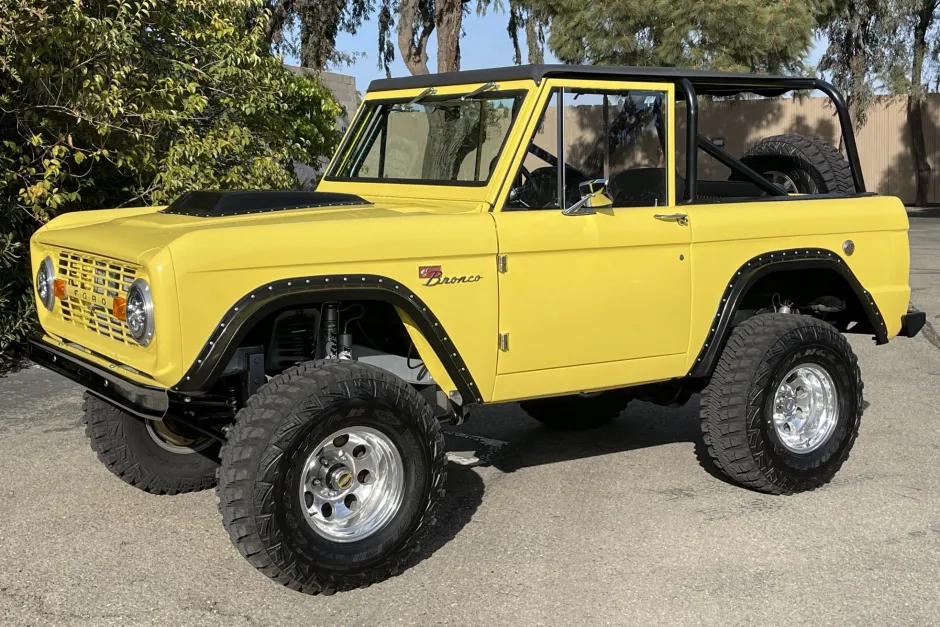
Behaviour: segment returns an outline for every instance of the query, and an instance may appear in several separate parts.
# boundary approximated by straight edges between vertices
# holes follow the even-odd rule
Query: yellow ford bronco
[[[847,458],[858,432],[863,407],[861,371],[844,333],[868,334],[879,344],[920,331],[926,315],[910,309],[908,221],[901,201],[866,192],[848,112],[840,95],[822,80],[671,69],[537,65],[374,81],[316,191],[192,191],[168,205],[64,214],[42,227],[30,242],[37,306],[44,335],[31,346],[34,361],[85,386],[86,431],[100,460],[124,481],[154,494],[172,494],[218,486],[224,525],[238,550],[264,574],[298,591],[326,593],[370,584],[400,570],[428,531],[444,492],[446,458],[441,423],[460,423],[477,403],[517,402],[536,420],[561,429],[597,427],[615,418],[632,398],[675,406],[700,393],[703,438],[717,467],[739,485],[775,495],[811,490],[831,480]],[[763,138],[738,157],[697,131],[702,103],[819,89],[834,103],[846,155],[820,140],[791,134]],[[706,177],[705,158],[724,165],[731,175]]]

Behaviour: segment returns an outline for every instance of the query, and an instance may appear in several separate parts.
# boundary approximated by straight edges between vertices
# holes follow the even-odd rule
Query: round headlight
[[[35,283],[37,294],[39,299],[48,310],[53,310],[55,301],[54,290],[55,271],[53,262],[51,258],[47,256],[42,261],[37,272]]]
[[[149,345],[154,335],[153,301],[148,283],[142,279],[137,279],[132,284],[127,293],[126,308],[126,321],[130,333],[134,340],[143,346]]]

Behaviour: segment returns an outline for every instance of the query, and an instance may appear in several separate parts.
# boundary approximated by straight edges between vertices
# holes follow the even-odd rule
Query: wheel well
[[[789,306],[791,310],[812,315],[832,324],[842,332],[859,333],[874,333],[867,309],[863,306],[856,291],[840,273],[830,268],[805,268],[772,272],[761,277],[747,290],[740,302],[732,322],[732,327],[755,315],[775,311],[780,307]]]
[[[239,348],[254,346],[264,346],[266,354],[266,371],[276,373],[299,362],[316,358],[317,344],[322,342],[319,331],[322,312],[326,303],[335,303],[339,312],[338,333],[351,332],[356,344],[393,354],[408,355],[409,350],[414,351],[414,345],[400,317],[391,303],[375,300],[362,300],[336,301],[329,299],[319,299],[283,307],[268,314],[254,324],[239,344]]]
[[[251,384],[252,377],[262,372],[250,373],[251,356],[263,356],[263,375],[274,376],[299,363],[328,357],[322,323],[324,312],[329,306],[337,310],[337,334],[349,333],[352,337],[353,354],[366,353],[359,359],[367,361],[376,355],[386,355],[396,360],[397,368],[384,368],[415,383],[434,383],[398,311],[393,304],[379,300],[337,300],[325,298],[292,303],[268,312],[250,327],[239,342],[215,386],[215,392],[246,401],[257,388],[257,383]]]

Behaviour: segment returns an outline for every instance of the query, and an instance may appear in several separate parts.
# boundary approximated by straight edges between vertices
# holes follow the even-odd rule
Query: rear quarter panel
[[[905,208],[898,198],[874,196],[842,199],[815,199],[696,205],[688,207],[693,239],[691,252],[692,272],[692,322],[688,367],[692,365],[710,330],[724,291],[740,267],[753,257],[769,252],[807,247],[826,249],[839,255],[874,299],[886,323],[890,338],[896,336],[900,329],[901,316],[907,311],[910,298],[909,276],[910,260],[908,233],[909,224]],[[843,252],[843,242],[853,240],[856,251],[850,257]]]

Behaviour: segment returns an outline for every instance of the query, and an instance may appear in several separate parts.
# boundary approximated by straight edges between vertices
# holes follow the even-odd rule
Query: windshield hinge
[[[460,97],[461,100],[466,100],[471,98],[477,95],[491,90],[498,89],[499,85],[493,82],[488,82],[482,86]]]
[[[436,88],[432,87],[429,87],[422,92],[412,100],[408,102],[409,105],[414,104],[427,97],[436,94],[437,92]]]

